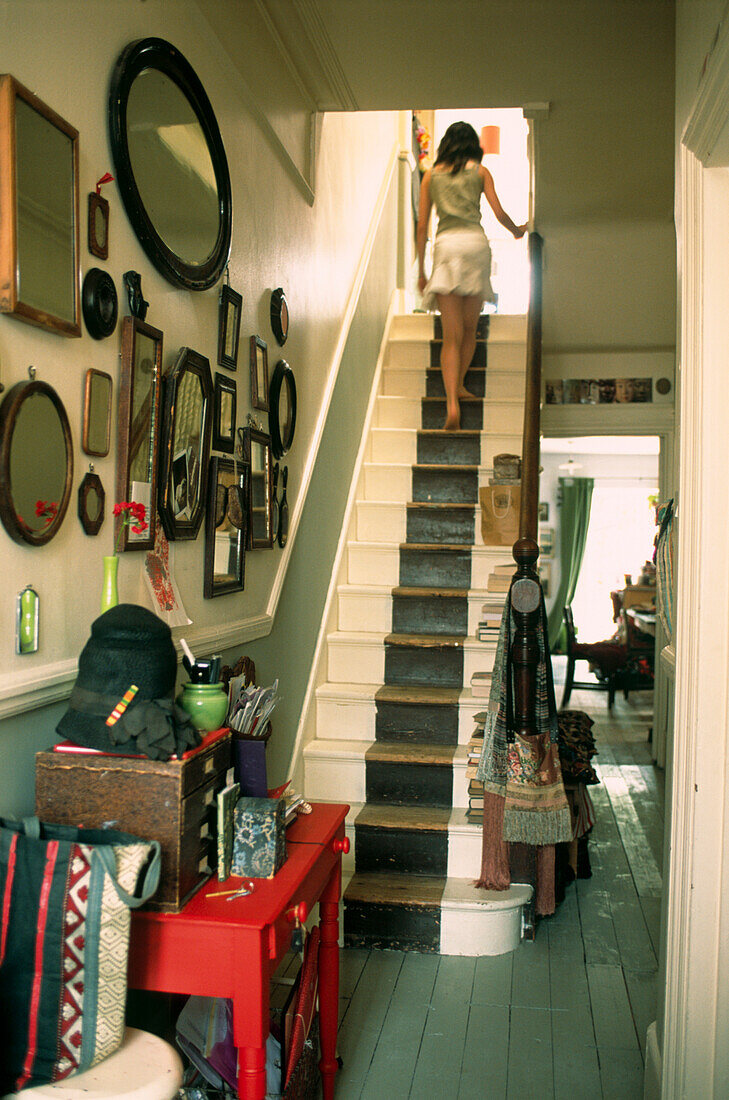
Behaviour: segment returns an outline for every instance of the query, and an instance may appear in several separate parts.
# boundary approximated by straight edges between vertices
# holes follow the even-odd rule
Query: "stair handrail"
[[[526,363],[526,383],[523,428],[519,538],[512,548],[517,570],[510,596],[515,629],[511,652],[514,680],[514,731],[522,737],[537,736],[536,713],[536,684],[539,650],[537,629],[541,610],[542,592],[536,569],[539,552],[538,540],[541,375],[542,359],[542,271],[543,239],[539,233],[532,231],[527,239],[530,269],[530,297],[527,318]]]

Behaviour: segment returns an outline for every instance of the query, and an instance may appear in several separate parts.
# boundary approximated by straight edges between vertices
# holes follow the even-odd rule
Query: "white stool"
[[[13,1100],[18,1097],[28,1100],[115,1100],[172,1100],[182,1083],[182,1062],[175,1049],[159,1037],[134,1028],[126,1028],[122,1046],[92,1069],[55,1083],[26,1089],[18,1094],[10,1094],[1,1100]]]

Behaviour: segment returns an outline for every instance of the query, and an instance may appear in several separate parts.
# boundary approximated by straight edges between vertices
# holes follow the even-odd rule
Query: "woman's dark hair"
[[[435,165],[442,165],[450,167],[453,174],[459,172],[469,160],[474,160],[480,164],[483,155],[478,136],[474,128],[466,122],[455,122],[448,127],[439,145]]]

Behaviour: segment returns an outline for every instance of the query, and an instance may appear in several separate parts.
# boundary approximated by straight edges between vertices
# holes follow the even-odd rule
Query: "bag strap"
[[[512,486],[498,487],[499,491],[503,489],[508,489],[508,491],[505,495],[507,496],[507,502],[502,511],[497,507],[495,499],[496,492],[491,492],[491,507],[493,515],[497,519],[505,519],[508,515],[512,505],[512,497],[511,492]],[[497,487],[489,487],[494,489]]]
[[[113,850],[114,845],[102,845],[94,846],[94,852],[98,854],[100,860],[111,880],[120,901],[128,907],[133,909],[138,908],[152,897],[158,887],[161,867],[161,844],[157,841],[147,841],[153,852],[152,858],[148,864],[142,881],[138,888],[141,892],[137,895],[133,895],[124,890],[117,880],[117,870]]]
[[[39,840],[41,836],[41,824],[39,818],[36,816],[26,816],[22,820],[23,831],[28,838],[35,840]]]

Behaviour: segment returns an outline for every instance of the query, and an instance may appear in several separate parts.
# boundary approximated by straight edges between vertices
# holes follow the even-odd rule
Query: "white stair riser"
[[[388,633],[392,628],[392,619],[393,601],[392,594],[374,591],[370,593],[354,592],[348,589],[340,589],[338,593],[338,630],[347,632],[354,631],[379,632]],[[476,636],[478,624],[483,617],[482,609],[484,601],[483,594],[468,597],[468,618],[467,633],[471,638]]]
[[[490,318],[489,329],[489,347],[493,343],[514,343],[525,342],[527,333],[526,316],[522,315],[492,314]]]
[[[406,509],[404,503],[381,502],[358,502],[356,506],[357,522],[356,528],[358,541],[370,542],[377,541],[400,544],[406,540]]]
[[[366,463],[364,469],[364,485],[365,499],[371,501],[383,501],[407,503],[412,500],[412,465],[380,464],[374,464]]]
[[[441,908],[440,954],[454,956],[491,956],[514,951],[519,944],[522,932],[522,906],[518,905],[511,909],[487,910],[481,911],[451,907],[443,901]]]
[[[488,370],[487,375],[484,412],[484,417],[486,421],[489,402],[507,400],[524,400],[526,387],[524,375],[505,371],[494,371]]]
[[[469,831],[461,829],[454,831],[449,830],[447,874],[449,878],[465,878],[474,880],[478,878],[480,874],[482,854],[482,832],[481,823],[477,822]]]
[[[377,463],[394,463],[412,465],[417,462],[417,438],[415,430],[380,429],[374,428],[371,434],[371,461]]]
[[[328,680],[334,683],[383,684],[384,680],[385,648],[383,643],[354,643],[331,635],[328,640]],[[493,668],[496,645],[489,643],[468,642],[464,648],[464,666],[463,685],[470,685],[472,675],[476,672],[490,672]]]
[[[400,555],[398,546],[385,546],[378,548],[356,544],[350,544],[347,551],[348,559],[347,577],[350,584],[358,584],[373,583],[395,587],[399,584]]]
[[[421,398],[426,396],[426,377],[423,369],[391,368],[383,372],[382,396],[399,396],[409,398]],[[486,377],[486,391],[485,396],[487,401],[512,400],[523,399],[525,394],[525,377],[523,371],[520,372],[494,368],[489,366]]]
[[[490,340],[488,345],[487,358],[487,380],[491,371],[505,371],[526,376],[526,352],[525,345],[518,342],[514,343],[502,343]]]
[[[414,314],[399,314],[394,316],[392,322],[390,330],[390,339],[419,340],[428,342],[433,338],[434,328],[434,319],[432,314]]]
[[[505,453],[521,455],[522,451],[522,422],[517,429],[505,435],[501,430],[497,433],[491,431],[490,427],[495,425],[493,420],[485,423],[485,430],[482,434],[481,457],[481,464],[489,470],[489,477],[492,473],[494,455]],[[502,430],[502,425],[498,422],[498,427]]]
[[[365,802],[365,764],[364,755],[359,759],[344,759],[334,756],[308,756],[305,751],[304,765],[306,798],[315,801],[330,801]]]
[[[407,397],[382,396],[378,398],[376,412],[376,426],[380,428],[401,429],[420,429],[422,425],[422,410],[420,400]],[[520,433],[523,426],[523,406],[521,402],[508,403],[504,402],[484,402],[483,415],[484,432],[491,426],[498,427],[500,433]]]
[[[371,741],[375,740],[376,720],[376,704],[373,693],[371,698],[336,696],[331,692],[331,685],[324,685],[317,691],[317,739],[340,739]],[[474,731],[474,716],[485,709],[488,700],[482,698],[475,698],[459,703],[458,732],[458,744],[467,745]]]
[[[384,371],[388,373],[393,370],[409,370],[418,371],[423,378],[430,363],[430,351],[429,340],[390,340],[387,346],[384,363]]]

